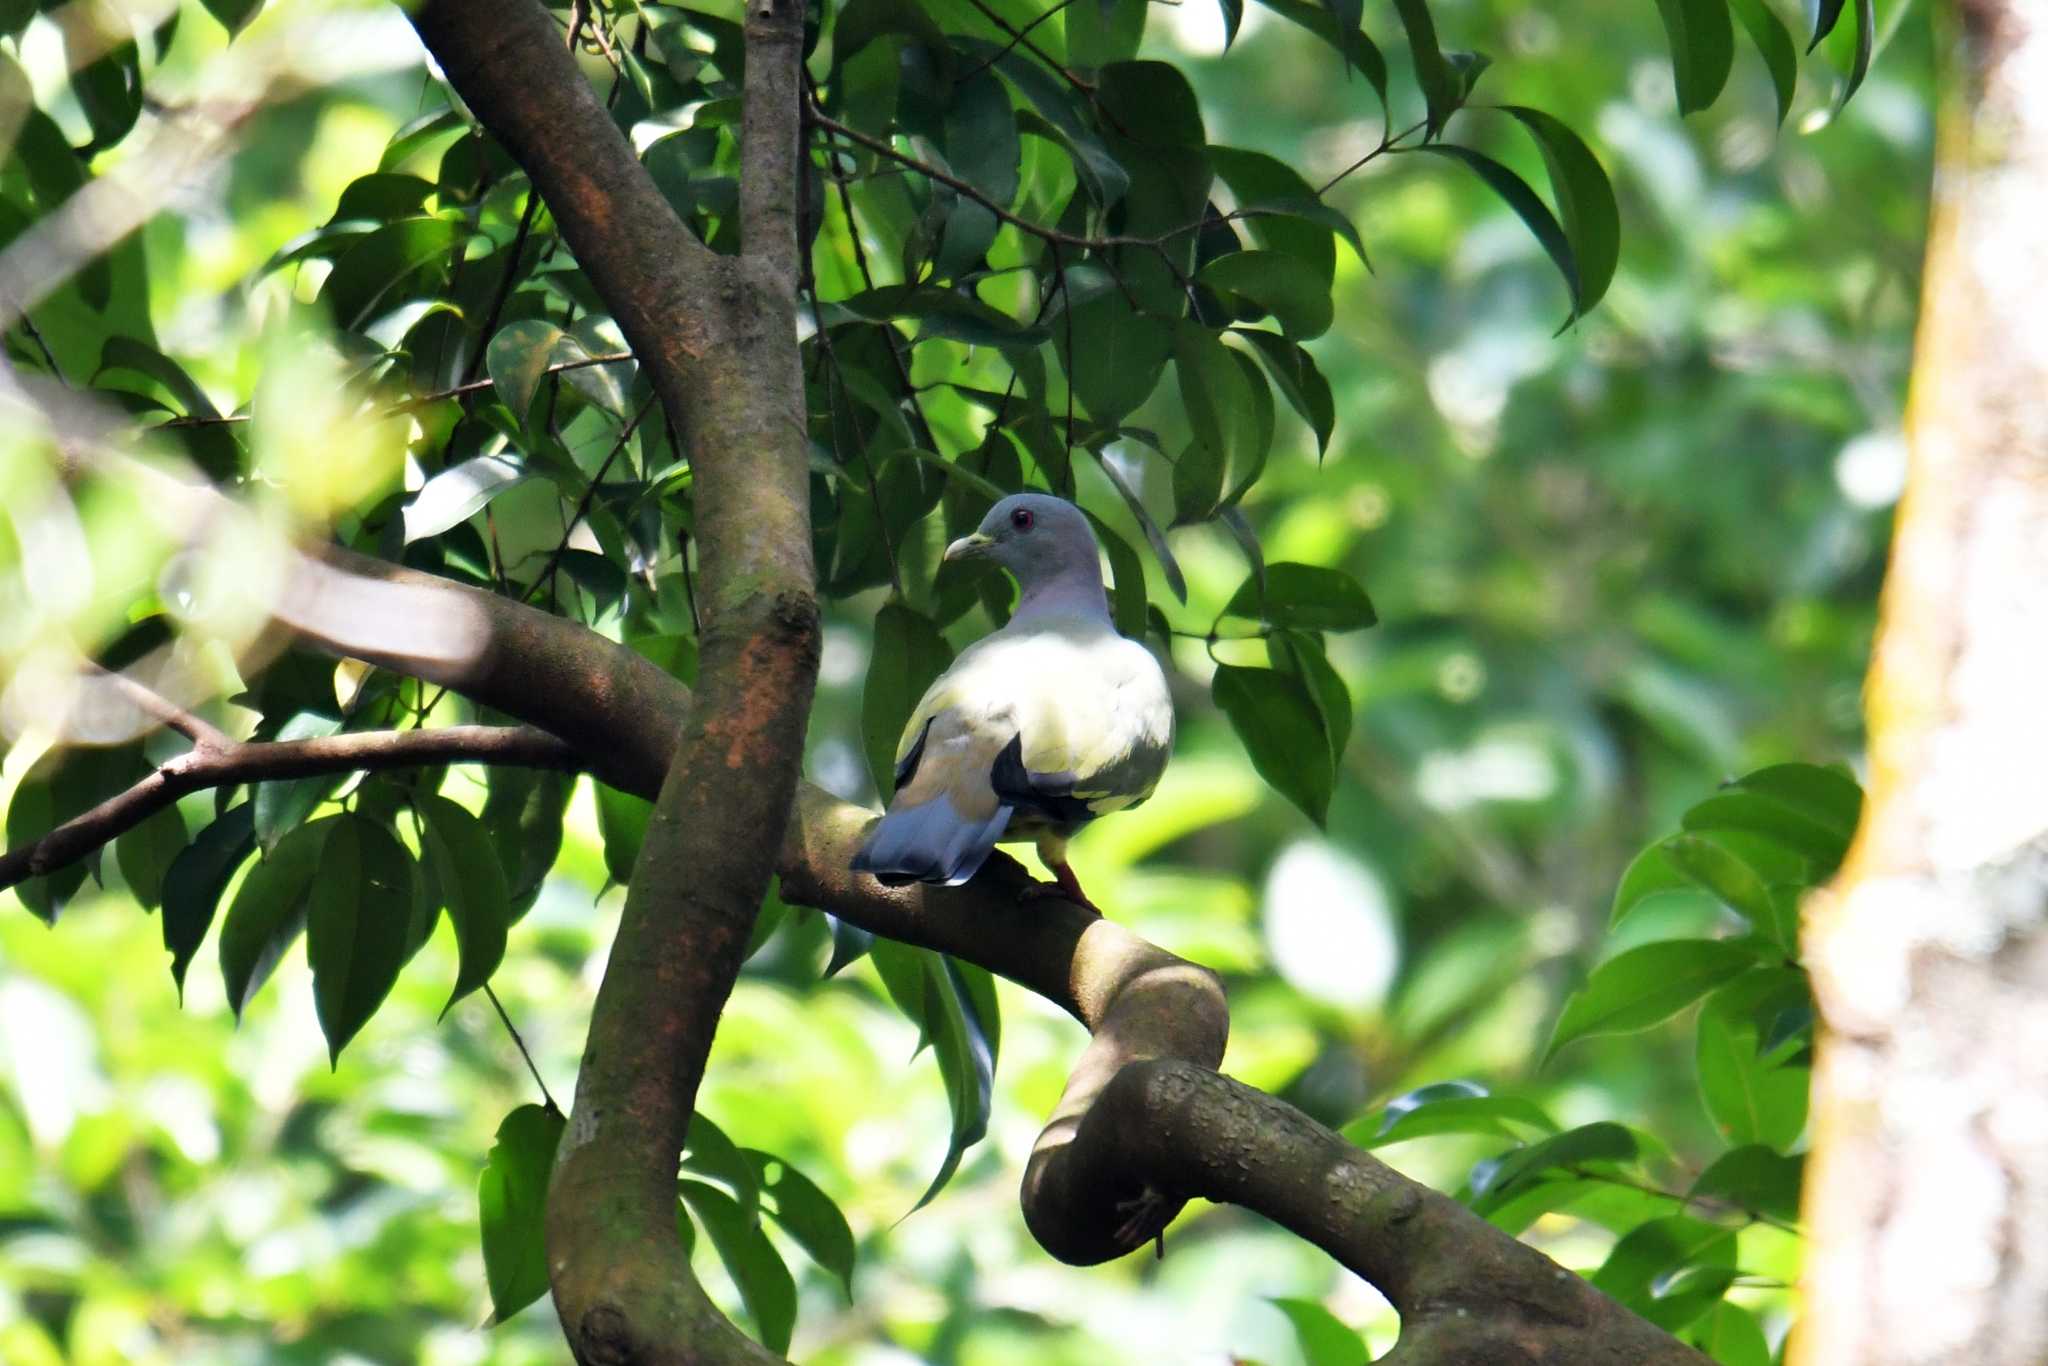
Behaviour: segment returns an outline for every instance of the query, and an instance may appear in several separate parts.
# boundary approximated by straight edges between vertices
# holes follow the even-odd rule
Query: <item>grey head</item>
[[[1086,515],[1070,502],[1048,494],[1020,492],[997,501],[974,532],[949,544],[943,556],[948,562],[981,557],[993,561],[1016,577],[1020,591],[1017,616],[1039,611],[1108,613],[1101,575],[1098,543]]]

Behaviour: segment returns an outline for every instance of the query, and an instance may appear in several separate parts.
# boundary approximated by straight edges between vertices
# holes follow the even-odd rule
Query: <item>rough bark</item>
[[[524,168],[644,367],[690,462],[700,582],[700,697],[660,765],[664,775],[592,1016],[570,1123],[560,1148],[548,1204],[547,1243],[554,1302],[572,1349],[582,1361],[647,1363],[764,1357],[701,1293],[676,1232],[676,1168],[707,1054],[773,870],[798,778],[818,656],[805,423],[795,325],[800,0],[748,0],[740,198],[744,253],[724,258],[696,242],[673,213],[575,67],[543,9],[527,0],[432,0],[415,11],[414,24],[457,92]]]
[[[1806,1209],[1811,1235],[1806,1317],[1794,1355],[1805,1366],[2032,1366],[2048,1354],[2048,1004],[2048,596],[2048,236],[2048,17],[2038,5],[1986,0],[1957,6],[1944,33],[1944,96],[1922,314],[1908,413],[1910,480],[1899,515],[1867,698],[1871,770],[1864,824],[1837,883],[1811,908],[1805,940],[1824,1023],[1815,1078],[1815,1142]]]

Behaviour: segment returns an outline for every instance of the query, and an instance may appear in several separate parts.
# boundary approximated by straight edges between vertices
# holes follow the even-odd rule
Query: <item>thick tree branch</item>
[[[458,726],[425,730],[364,732],[278,742],[234,742],[207,725],[197,734],[180,722],[196,719],[173,708],[157,718],[196,739],[194,748],[163,763],[138,782],[32,842],[0,854],[0,890],[75,863],[188,793],[227,785],[300,778],[322,774],[380,771],[444,763],[478,763],[576,771],[586,767],[576,751],[557,737],[528,726]]]
[[[661,745],[624,762],[661,784],[590,1024],[571,1123],[562,1143],[549,1199],[547,1244],[556,1307],[574,1352],[586,1362],[740,1360],[762,1355],[702,1295],[676,1233],[676,1167],[708,1051],[771,874],[797,782],[818,657],[805,418],[795,328],[801,0],[748,0],[743,101],[742,257],[716,256],[685,230],[561,47],[544,10],[529,0],[429,0],[413,16],[421,36],[471,110],[527,170],[584,270],[642,362],[690,461],[703,616],[697,703]],[[447,672],[487,675],[487,643]],[[470,603],[475,620],[504,621],[504,606]],[[626,688],[654,686],[643,671]]]

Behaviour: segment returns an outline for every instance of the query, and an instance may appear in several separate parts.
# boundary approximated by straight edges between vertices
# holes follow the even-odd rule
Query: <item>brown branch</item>
[[[577,771],[587,766],[577,752],[558,738],[531,727],[464,725],[437,729],[353,733],[291,741],[231,742],[212,730],[189,751],[168,760],[128,788],[25,845],[0,853],[0,890],[75,863],[189,793],[223,786],[337,773],[385,771],[443,763],[473,763]]]

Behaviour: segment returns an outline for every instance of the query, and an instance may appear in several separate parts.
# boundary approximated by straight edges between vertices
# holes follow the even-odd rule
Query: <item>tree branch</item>
[[[300,778],[323,774],[378,771],[459,762],[578,771],[586,766],[576,751],[558,738],[528,726],[463,725],[436,729],[353,733],[291,741],[234,742],[207,726],[195,739],[194,748],[163,763],[138,782],[28,844],[0,853],[0,890],[74,863],[189,793],[227,785]],[[152,709],[167,724],[184,731],[178,718]]]

